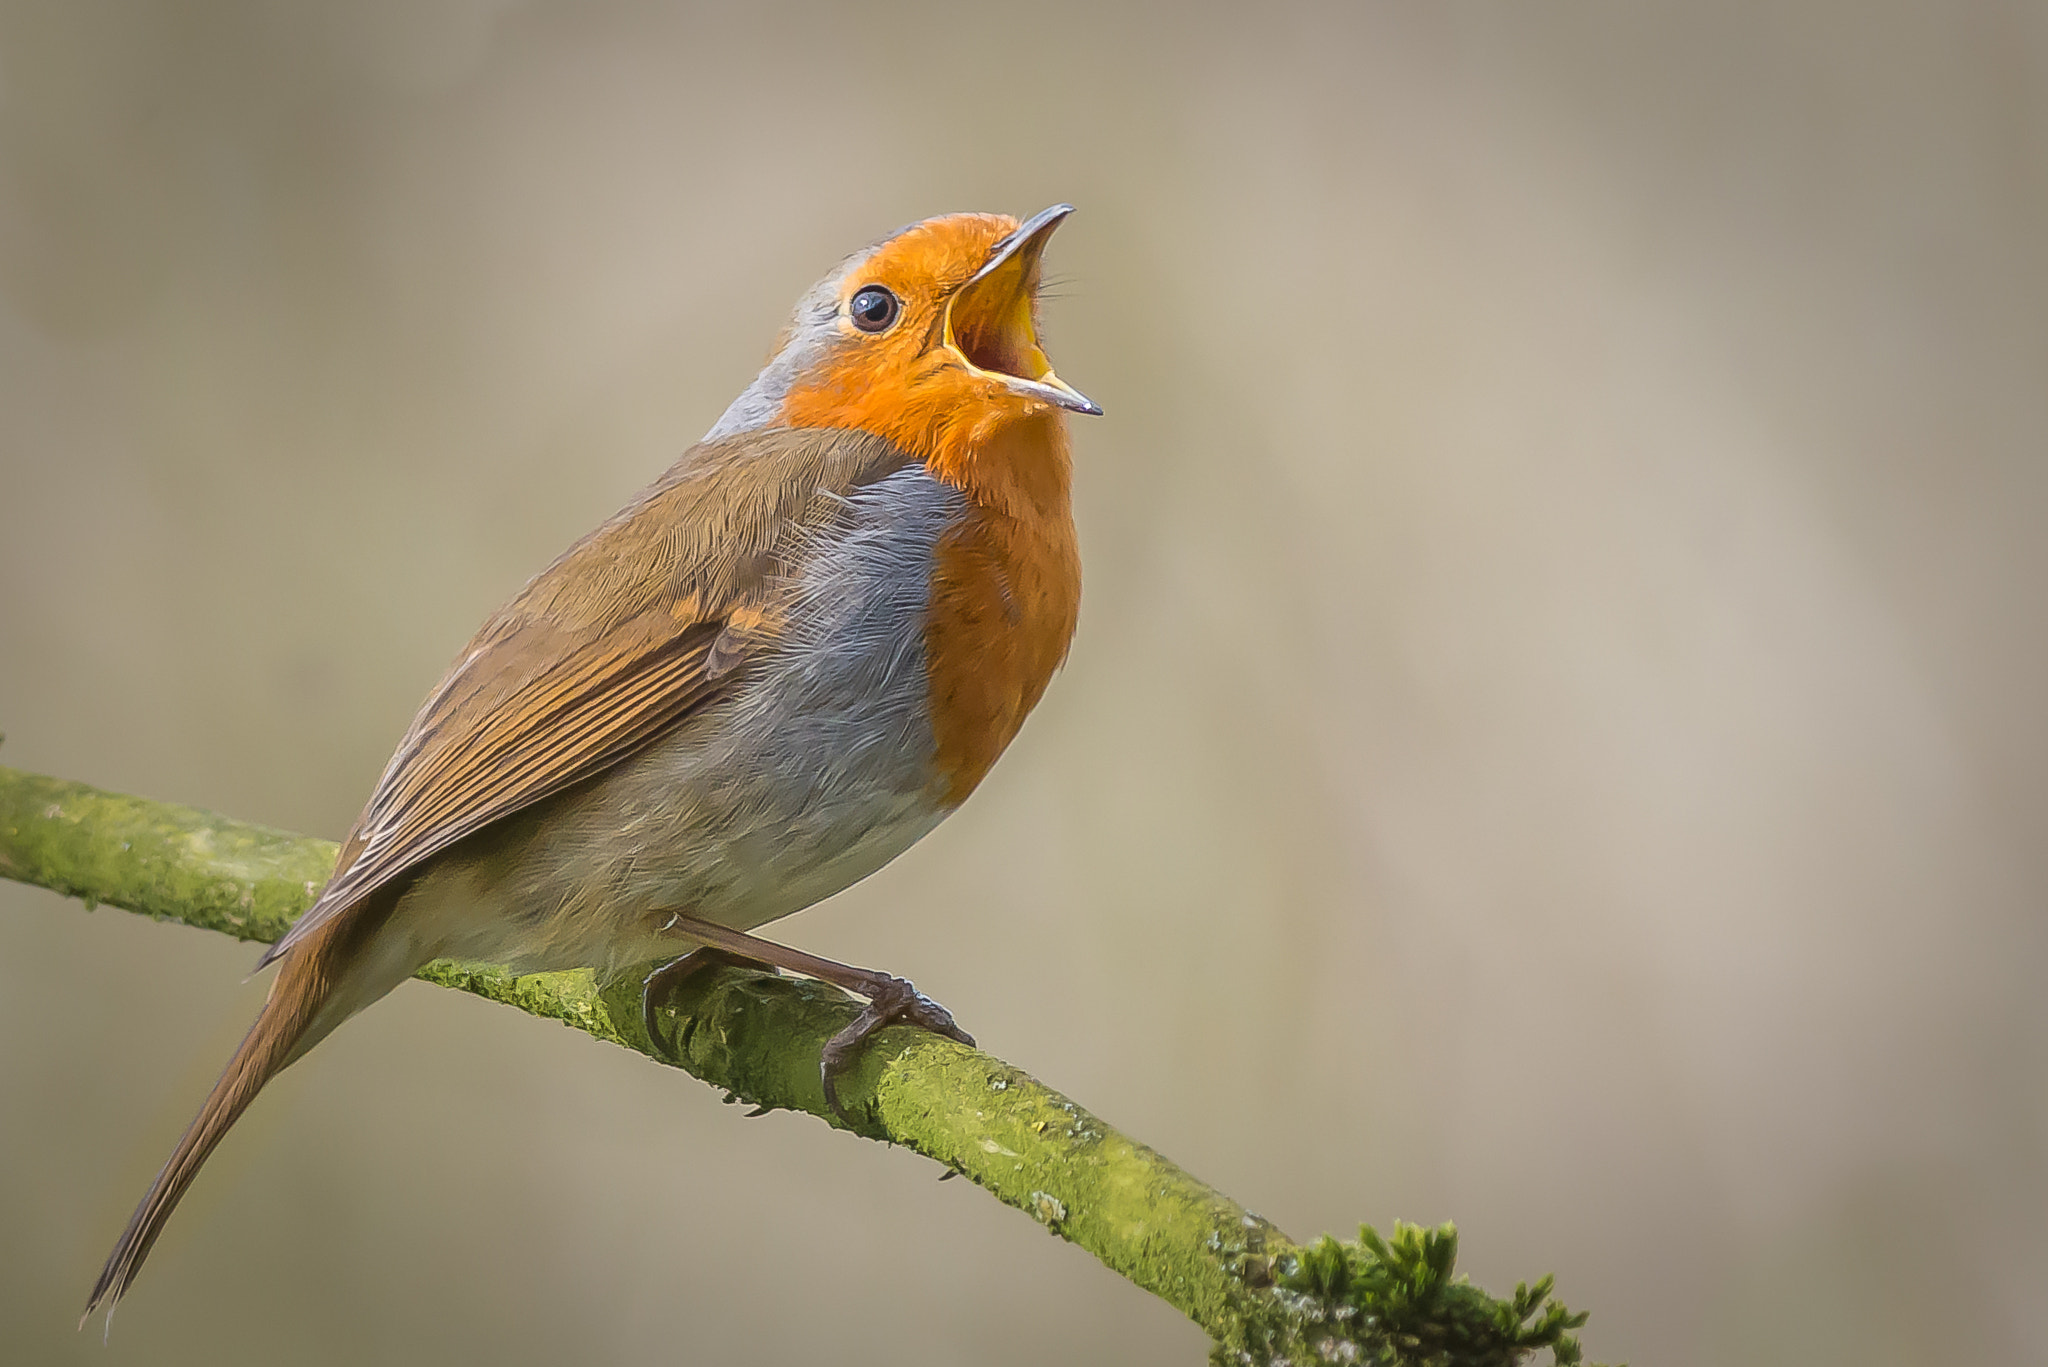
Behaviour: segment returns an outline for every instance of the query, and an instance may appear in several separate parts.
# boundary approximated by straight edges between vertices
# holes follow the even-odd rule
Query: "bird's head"
[[[1062,410],[1096,415],[1102,410],[1056,375],[1040,344],[1036,317],[1041,258],[1047,239],[1072,208],[1058,204],[1023,222],[1003,215],[963,214],[932,218],[905,228],[848,259],[802,298],[770,364],[711,431],[713,437],[764,426],[853,428],[883,436],[914,455],[931,459],[963,444],[982,445],[1010,424],[1032,419],[1056,423]]]

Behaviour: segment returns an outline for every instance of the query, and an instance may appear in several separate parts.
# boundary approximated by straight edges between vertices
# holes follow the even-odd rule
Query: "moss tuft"
[[[1263,1309],[1247,1314],[1238,1333],[1216,1344],[1211,1359],[1221,1367],[1266,1367],[1275,1363],[1329,1363],[1376,1367],[1515,1367],[1531,1354],[1548,1349],[1558,1367],[1578,1367],[1582,1352],[1574,1332],[1587,1318],[1550,1299],[1552,1278],[1518,1286],[1509,1300],[1494,1298],[1455,1273],[1457,1232],[1450,1223],[1432,1229],[1398,1222],[1390,1240],[1367,1224],[1354,1243],[1328,1237],[1279,1255],[1274,1264],[1274,1286]]]

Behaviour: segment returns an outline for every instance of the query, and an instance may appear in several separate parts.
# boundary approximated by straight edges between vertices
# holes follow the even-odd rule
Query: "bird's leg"
[[[835,1082],[853,1060],[861,1044],[876,1031],[895,1022],[911,1024],[970,1046],[975,1043],[944,1007],[920,993],[906,979],[832,961],[678,912],[671,917],[666,928],[745,962],[768,965],[824,981],[851,994],[866,998],[868,1004],[858,1017],[829,1040],[821,1053],[821,1079],[827,1103],[850,1126],[853,1122],[839,1101]]]
[[[659,1024],[658,1011],[687,979],[708,968],[721,965],[775,972],[774,965],[706,945],[701,945],[651,970],[643,980],[641,1005],[644,1025],[649,1038],[670,1059],[679,1059],[677,1043]]]

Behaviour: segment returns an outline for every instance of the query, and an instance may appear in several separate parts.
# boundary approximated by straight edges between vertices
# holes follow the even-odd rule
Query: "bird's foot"
[[[869,1001],[860,1015],[830,1039],[822,1051],[820,1065],[824,1096],[835,1113],[850,1127],[855,1124],[838,1097],[836,1081],[851,1066],[862,1044],[875,1032],[891,1024],[911,1024],[972,1047],[975,1040],[959,1027],[948,1009],[919,992],[908,980],[884,974],[874,974],[870,980],[857,984],[857,988]]]
[[[659,1013],[686,980],[709,968],[722,965],[776,973],[775,966],[712,946],[699,946],[654,969],[643,979],[641,1005],[644,1026],[650,1040],[663,1055],[674,1061],[680,1061],[679,1044],[660,1024]]]
[[[645,982],[650,994],[659,980],[675,973],[660,989],[663,995],[702,964],[697,955],[754,967],[768,966],[812,977],[868,1000],[857,1018],[829,1040],[822,1051],[820,1065],[824,1096],[836,1115],[851,1128],[855,1124],[837,1096],[836,1080],[849,1068],[862,1043],[877,1030],[894,1023],[909,1023],[972,1047],[974,1042],[944,1007],[921,994],[905,979],[825,959],[678,911],[670,914],[663,928],[697,941],[702,948],[656,971]],[[650,1037],[659,1039],[654,1026],[655,997],[643,996]]]

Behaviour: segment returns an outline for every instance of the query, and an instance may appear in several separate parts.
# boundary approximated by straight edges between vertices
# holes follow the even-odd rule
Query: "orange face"
[[[779,417],[787,425],[853,428],[872,432],[927,460],[966,447],[981,447],[1014,421],[1053,418],[1059,409],[1092,413],[1100,410],[1057,377],[1038,342],[1036,303],[1043,245],[1069,208],[1057,205],[1021,225],[1009,216],[969,214],[927,219],[853,260],[837,280],[836,297],[815,302],[835,310],[815,323],[829,340],[786,392]]]

